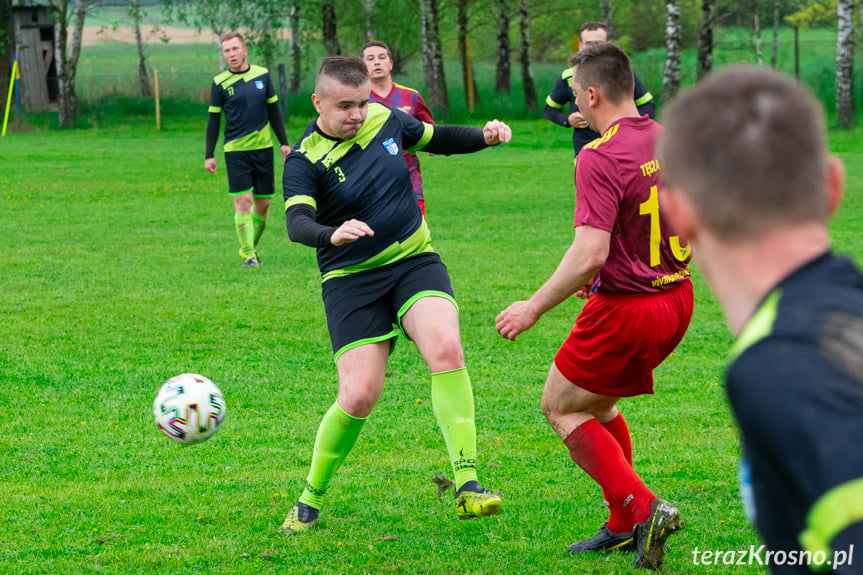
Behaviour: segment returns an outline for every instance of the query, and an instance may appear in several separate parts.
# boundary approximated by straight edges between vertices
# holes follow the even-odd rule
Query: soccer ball
[[[226,404],[222,393],[212,381],[205,377],[195,374],[181,374],[170,379],[161,387],[154,401],[153,410],[157,426],[169,438],[182,444],[197,444],[206,440],[217,432],[226,414]]]

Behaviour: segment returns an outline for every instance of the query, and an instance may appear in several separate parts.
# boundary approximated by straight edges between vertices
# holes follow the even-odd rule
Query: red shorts
[[[596,294],[587,301],[570,334],[555,356],[554,364],[564,377],[574,384],[592,393],[613,397],[627,397],[653,393],[653,371],[675,348],[682,339],[691,320],[694,301],[691,281],[687,280],[662,293],[637,294]]]

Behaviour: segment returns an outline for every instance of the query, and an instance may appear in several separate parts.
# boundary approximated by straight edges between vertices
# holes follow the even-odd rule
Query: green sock
[[[240,245],[240,255],[245,259],[255,255],[254,244],[253,222],[251,213],[235,213],[235,225]]]
[[[256,211],[252,210],[251,214],[253,223],[254,233],[253,237],[254,239],[254,245],[256,248],[266,227],[266,217],[260,215]]]
[[[331,480],[354,445],[367,419],[354,417],[346,413],[335,401],[322,419],[317,433],[311,467],[307,479],[305,489],[298,500],[317,509],[321,508],[323,497]]]
[[[451,371],[432,374],[432,383],[431,396],[434,414],[444,437],[453,468],[455,487],[457,491],[466,481],[477,480],[476,465],[476,438],[473,395],[466,367]]]

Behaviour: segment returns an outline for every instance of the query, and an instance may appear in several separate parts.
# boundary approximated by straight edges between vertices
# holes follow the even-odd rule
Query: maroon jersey
[[[398,109],[426,123],[435,124],[432,115],[418,91],[398,84],[394,83],[388,95],[382,96],[372,91],[370,97],[370,102],[380,102],[392,108]],[[422,181],[418,157],[414,155],[405,153],[405,157],[417,200],[424,200]]]
[[[584,146],[578,157],[575,176],[577,193],[574,226],[588,225],[611,233],[608,258],[598,275],[594,290],[605,293],[650,293],[663,291],[689,278],[689,246],[681,246],[679,238],[673,235],[659,210],[658,191],[660,187],[659,164],[654,153],[654,143],[661,127],[646,116],[621,118],[599,138]]]

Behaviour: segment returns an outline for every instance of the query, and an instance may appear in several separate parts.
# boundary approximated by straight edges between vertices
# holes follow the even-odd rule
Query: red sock
[[[641,523],[647,520],[651,512],[651,503],[656,498],[641,480],[625,457],[623,450],[614,437],[596,419],[591,419],[575,429],[564,441],[570,452],[571,459],[602,487],[604,492],[611,496],[609,500],[614,501],[629,509],[636,523]]]
[[[635,521],[631,509],[622,505],[609,493],[603,488],[603,495],[609,510],[609,516],[607,527],[612,533],[626,533],[632,531]],[[601,424],[611,434],[620,446],[627,462],[632,466],[632,450],[630,434],[621,412],[615,418]]]

